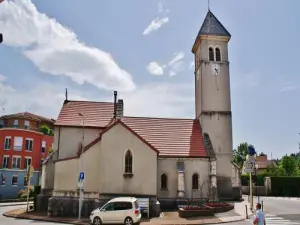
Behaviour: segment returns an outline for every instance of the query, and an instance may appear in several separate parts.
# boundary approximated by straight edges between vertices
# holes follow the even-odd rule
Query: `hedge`
[[[271,195],[276,196],[282,196],[295,197],[299,197],[300,195],[300,177],[285,177],[279,176],[281,177],[271,177]]]
[[[256,186],[264,186],[264,179],[266,176],[267,175],[259,174],[257,175],[252,175],[252,179],[253,183],[255,183]],[[247,175],[242,175],[241,178],[241,182],[242,186],[249,186],[249,174],[245,174]]]

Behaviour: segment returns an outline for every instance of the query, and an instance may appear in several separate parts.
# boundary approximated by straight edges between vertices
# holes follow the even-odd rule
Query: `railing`
[[[8,126],[10,125],[6,126],[8,125],[3,126],[5,125],[0,125],[0,129],[11,128],[18,129],[22,129],[36,131],[41,132],[39,128],[34,128],[27,126],[12,125]]]
[[[42,133],[46,135],[53,136],[54,134],[53,135],[53,130],[49,128],[41,127],[37,128],[33,128],[25,125],[24,126],[14,125],[0,125],[0,129],[4,129],[9,128],[18,129],[29,130]]]

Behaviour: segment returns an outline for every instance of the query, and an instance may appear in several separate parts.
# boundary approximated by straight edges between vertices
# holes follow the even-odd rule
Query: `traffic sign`
[[[82,181],[84,180],[84,172],[80,172],[79,176],[79,180]]]
[[[254,172],[255,165],[256,164],[248,161],[247,161],[245,165],[245,169],[243,170],[247,173],[250,173]]]
[[[246,160],[250,163],[255,163],[256,161],[254,156],[249,156],[248,160]]]

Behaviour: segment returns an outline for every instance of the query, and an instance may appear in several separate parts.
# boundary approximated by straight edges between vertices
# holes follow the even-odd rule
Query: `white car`
[[[99,208],[96,209],[91,212],[90,219],[90,223],[94,225],[109,224],[123,224],[128,225],[139,224],[141,219],[141,214],[139,205],[137,199],[133,197],[118,197],[120,198],[115,198],[106,203],[103,207]]]

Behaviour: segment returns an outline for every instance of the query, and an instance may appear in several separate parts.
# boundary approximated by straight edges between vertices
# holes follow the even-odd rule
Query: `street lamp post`
[[[84,145],[84,137],[85,135],[84,130],[84,126],[85,118],[83,114],[82,113],[78,113],[79,116],[82,117],[82,139],[81,148],[81,152],[79,160],[79,171],[80,173],[83,172],[83,158],[82,160]],[[78,220],[82,219],[81,218],[82,205],[83,199],[83,188],[81,184],[79,187],[79,209]]]

